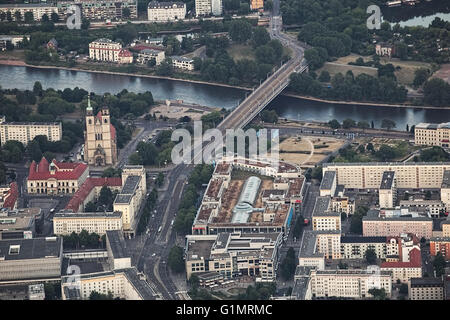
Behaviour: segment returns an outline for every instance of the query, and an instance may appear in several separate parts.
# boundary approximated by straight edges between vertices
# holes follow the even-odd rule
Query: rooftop
[[[442,183],[441,188],[450,188],[450,170],[444,170]]]
[[[124,238],[120,231],[116,230],[111,230],[113,231],[108,230],[107,232],[106,230],[106,240],[109,245],[110,248],[114,259],[119,259],[129,257],[129,256],[126,251]]]
[[[325,171],[320,185],[320,190],[330,190],[332,187],[333,183],[336,179],[336,172],[334,171]]]
[[[394,171],[384,171],[383,173],[380,189],[384,190],[388,190],[392,189],[394,183],[395,173]]]
[[[428,277],[425,277],[421,278],[412,278],[410,279],[412,288],[413,287],[418,286],[438,286],[443,287],[444,285],[442,278]]]
[[[39,163],[32,161],[29,169],[28,180],[48,180],[49,178],[53,178],[57,180],[78,180],[88,168],[87,164],[82,163],[78,163],[58,162],[54,158],[50,164],[44,156]]]
[[[387,237],[379,236],[381,237],[373,236],[342,236],[341,239],[341,243],[386,243],[387,239]]]
[[[55,258],[60,257],[62,250],[62,238],[58,237],[49,237],[45,238],[21,239],[0,240],[0,262],[3,260],[9,261],[10,260],[25,260],[32,259]]]

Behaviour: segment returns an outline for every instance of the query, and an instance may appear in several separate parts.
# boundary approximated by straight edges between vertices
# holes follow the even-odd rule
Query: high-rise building
[[[116,129],[110,122],[110,116],[108,107],[104,107],[94,116],[89,97],[88,98],[88,106],[86,110],[86,120],[85,143],[85,161],[90,165],[101,166],[110,165],[114,165],[117,161]]]
[[[222,1],[223,0],[195,0],[195,8],[196,16],[213,15],[218,16],[222,15],[223,10]]]

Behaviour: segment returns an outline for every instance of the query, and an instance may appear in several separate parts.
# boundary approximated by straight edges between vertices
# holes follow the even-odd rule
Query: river
[[[124,89],[133,92],[140,92],[151,91],[155,100],[180,99],[189,103],[195,103],[206,106],[232,108],[245,96],[244,90],[178,81],[96,73],[53,69],[43,69],[15,66],[0,65],[0,87],[10,89],[14,88],[23,89],[31,89],[35,81],[40,81],[44,88],[51,87],[55,89],[73,88],[77,86],[86,90],[101,94],[108,92],[114,94]],[[278,96],[267,108],[276,110],[281,117],[292,119],[326,122],[332,119],[343,120],[350,117],[356,121],[365,120],[369,122],[374,121],[375,127],[379,127],[383,118],[388,118],[395,121],[399,130],[404,130],[406,124],[411,125],[423,122],[439,122],[450,121],[450,110],[443,110],[384,107],[375,107],[352,105],[343,105],[311,101],[282,96]]]
[[[450,21],[450,2],[446,0],[422,1],[422,2],[413,6],[405,5],[389,8],[385,7],[382,11],[383,15],[383,20],[390,22],[392,26],[397,23],[402,27],[409,26],[407,27],[419,26],[428,27],[436,17],[446,21]]]

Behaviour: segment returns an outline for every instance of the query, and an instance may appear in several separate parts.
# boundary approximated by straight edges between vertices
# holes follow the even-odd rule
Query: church
[[[90,103],[90,98],[88,94],[88,106],[86,109],[86,120],[85,143],[84,152],[85,160],[89,165],[100,166],[114,165],[117,161],[116,129],[110,122],[110,118],[109,109],[105,106],[94,116],[93,110]]]

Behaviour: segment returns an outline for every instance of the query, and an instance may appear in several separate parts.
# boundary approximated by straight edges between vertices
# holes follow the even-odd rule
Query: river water
[[[77,86],[86,90],[101,94],[108,92],[114,94],[124,89],[134,92],[140,92],[151,91],[155,100],[180,99],[185,102],[214,107],[232,108],[237,105],[239,101],[245,97],[245,92],[238,89],[221,87],[177,81],[106,74],[52,69],[43,69],[15,66],[0,65],[0,87],[5,88],[31,89],[35,81],[40,81],[44,88],[51,87],[55,89],[73,88]],[[343,120],[350,117],[356,121],[365,120],[369,122],[374,121],[375,127],[379,127],[383,118],[388,118],[395,121],[399,130],[405,130],[406,124],[410,126],[421,122],[439,122],[450,121],[450,110],[441,110],[361,106],[355,105],[343,105],[311,101],[287,97],[279,96],[271,102],[268,108],[276,110],[281,117],[292,119],[327,122],[332,119]]]

